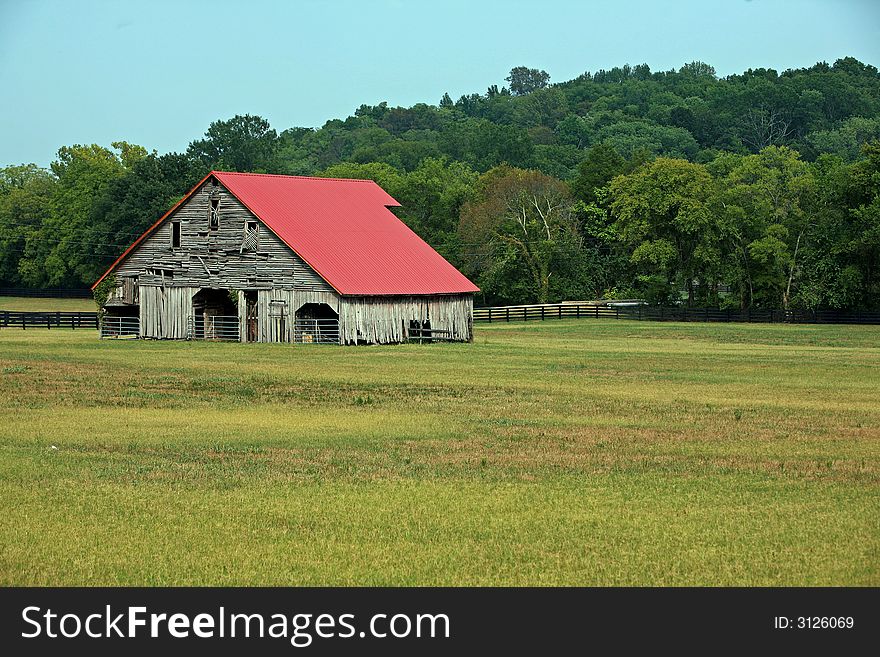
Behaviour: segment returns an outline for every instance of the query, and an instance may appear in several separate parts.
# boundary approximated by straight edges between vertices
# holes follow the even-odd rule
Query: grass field
[[[87,311],[96,312],[96,306],[93,299],[23,297],[16,297],[0,296],[0,310],[36,312],[54,312],[59,311],[66,312]]]
[[[474,343],[355,348],[97,340],[87,331],[0,331],[0,584],[255,585],[880,585],[880,327],[669,324],[588,320],[478,326]]]

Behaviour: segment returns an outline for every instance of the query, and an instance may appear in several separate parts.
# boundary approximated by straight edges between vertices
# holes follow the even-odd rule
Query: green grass
[[[87,311],[96,312],[96,306],[92,299],[60,298],[18,297],[0,296],[0,311],[54,312],[58,311],[67,312]]]
[[[585,320],[478,326],[474,344],[339,347],[96,340],[92,331],[0,331],[0,584],[259,585],[880,585],[880,327],[668,324]]]

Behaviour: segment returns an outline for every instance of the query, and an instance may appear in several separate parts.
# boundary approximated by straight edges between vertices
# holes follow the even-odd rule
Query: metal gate
[[[339,344],[339,319],[313,319],[299,318],[295,320],[294,331],[294,342],[304,344],[316,343],[327,344]]]
[[[188,322],[187,339],[198,339],[224,341],[240,341],[240,326],[238,316],[206,315],[188,316]]]

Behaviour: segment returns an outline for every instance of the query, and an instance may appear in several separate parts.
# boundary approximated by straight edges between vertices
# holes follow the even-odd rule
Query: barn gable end
[[[136,277],[139,285],[170,285],[200,288],[251,289],[282,287],[305,289],[323,292],[333,292],[333,288],[274,234],[269,228],[221,184],[213,185],[208,179],[125,258],[115,271],[119,286],[125,278]],[[258,222],[258,245],[257,251],[242,251],[247,222]],[[211,199],[218,201],[219,225],[214,231],[208,227]],[[180,247],[172,247],[172,232],[175,221],[180,224]]]

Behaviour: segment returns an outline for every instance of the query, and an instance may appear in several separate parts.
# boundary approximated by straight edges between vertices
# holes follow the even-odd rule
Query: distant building
[[[218,172],[213,171],[126,250],[93,287],[112,275],[116,281],[104,308],[109,323],[125,320],[141,337],[175,339],[222,337],[249,342],[337,342],[341,344],[401,342],[415,337],[467,341],[472,339],[473,294],[479,289],[397,218],[388,208],[400,205],[374,181]]]

